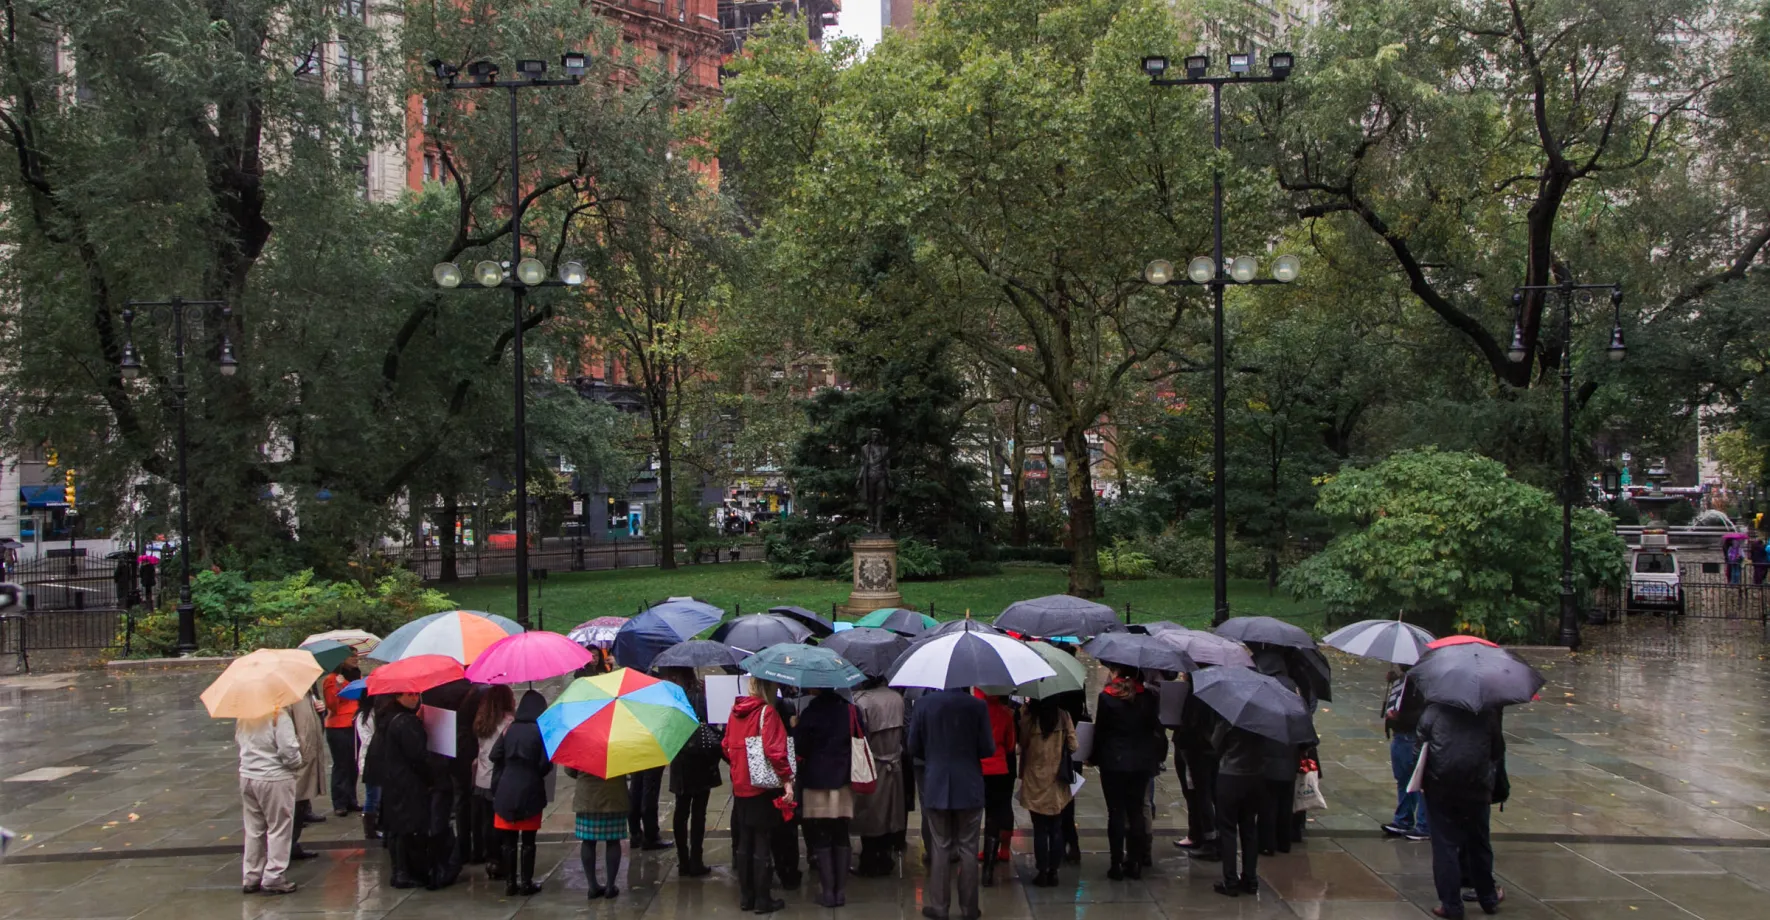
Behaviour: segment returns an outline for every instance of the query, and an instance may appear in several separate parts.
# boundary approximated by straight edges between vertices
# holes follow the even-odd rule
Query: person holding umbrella
[[[416,887],[429,871],[427,840],[432,790],[436,780],[429,757],[425,729],[415,712],[422,697],[415,691],[388,695],[381,700],[365,763],[365,783],[381,789],[379,825],[386,839],[392,865],[391,886],[400,890]]]
[[[994,752],[982,761],[985,793],[983,848],[979,856],[982,863],[981,884],[985,887],[993,887],[996,864],[1010,860],[1014,819],[1013,804],[1017,767],[1016,712],[1007,694],[987,693],[980,689],[973,692],[986,703],[990,719]]]
[[[628,839],[629,787],[621,777],[608,778],[567,766],[563,773],[575,781],[573,800],[574,835],[580,842],[580,860],[588,887],[588,899],[614,898],[620,893],[616,880],[622,857],[622,840]],[[595,853],[598,840],[603,843],[606,886],[598,880]],[[577,674],[581,677],[605,673],[599,662],[590,662]]]
[[[986,795],[981,763],[995,751],[987,706],[962,686],[924,695],[915,705],[908,737],[909,752],[925,762],[924,781],[919,782],[922,806],[934,843],[922,915],[933,920],[947,920],[953,864],[958,863],[958,896],[961,920],[974,920],[981,915],[978,905],[979,865],[971,856],[976,851]]]
[[[694,669],[687,667],[667,667],[659,669],[662,676],[682,687],[701,726],[694,737],[672,759],[669,769],[669,787],[674,798],[673,827],[678,855],[678,871],[683,877],[698,878],[712,873],[703,861],[706,813],[711,791],[721,785],[719,743],[723,741],[720,728],[708,722],[705,690]]]
[[[906,849],[907,818],[905,778],[903,755],[905,741],[906,707],[904,695],[885,684],[880,676],[874,674],[851,698],[859,713],[876,764],[877,780],[872,793],[855,792],[855,815],[851,830],[862,840],[856,870],[860,876],[883,876],[890,873],[894,864],[894,855]]]
[[[1413,841],[1430,840],[1430,819],[1421,792],[1408,790],[1420,753],[1420,744],[1416,731],[1426,704],[1416,688],[1408,679],[1409,664],[1398,664],[1387,674],[1388,684],[1384,707],[1385,732],[1389,739],[1392,775],[1396,782],[1397,803],[1392,822],[1382,825],[1381,830],[1388,836],[1401,836]]]
[[[514,720],[516,701],[513,690],[507,685],[492,685],[483,695],[471,722],[476,740],[473,772],[474,791],[470,806],[469,826],[462,833],[468,838],[471,853],[487,862],[487,879],[504,880],[513,868],[503,863],[503,841],[501,833],[496,830],[493,809],[493,786],[494,766],[491,759],[492,751]]]
[[[1033,885],[1041,887],[1056,887],[1059,864],[1065,849],[1063,816],[1071,811],[1073,799],[1069,789],[1074,777],[1074,765],[1069,756],[1078,748],[1074,725],[1069,715],[1053,698],[1033,700],[1021,710],[1017,730],[1020,747],[1020,802],[1030,813],[1033,824],[1035,875]]]
[[[1111,857],[1108,879],[1140,879],[1150,830],[1145,819],[1143,801],[1150,779],[1157,770],[1165,748],[1157,701],[1144,687],[1136,667],[1109,663],[1110,678],[1098,696],[1095,713],[1095,734],[1091,763],[1100,769],[1101,786],[1108,810],[1108,838]]]
[[[740,885],[740,909],[769,914],[785,907],[785,901],[772,897],[770,886],[772,872],[770,834],[782,821],[783,809],[775,807],[778,799],[790,810],[793,799],[793,764],[788,755],[786,728],[771,704],[775,688],[766,680],[751,678],[751,694],[736,700],[732,708],[722,748],[723,756],[730,766],[733,796],[732,826],[736,834],[734,862]]]

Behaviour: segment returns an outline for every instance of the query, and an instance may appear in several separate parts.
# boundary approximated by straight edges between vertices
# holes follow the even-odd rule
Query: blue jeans
[[[364,792],[363,809],[365,813],[378,815],[381,798],[381,786],[364,786]]]
[[[1410,733],[1395,733],[1390,740],[1390,754],[1392,773],[1397,785],[1397,805],[1392,822],[1398,827],[1415,829],[1422,834],[1429,834],[1429,821],[1422,794],[1418,792],[1408,792],[1407,788],[1418,760],[1420,749],[1416,736]]]

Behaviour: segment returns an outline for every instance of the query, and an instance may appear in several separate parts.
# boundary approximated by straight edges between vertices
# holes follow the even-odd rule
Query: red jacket
[[[975,689],[973,694],[986,702],[990,719],[992,736],[995,746],[994,754],[981,760],[983,776],[1007,775],[1009,771],[1008,755],[1016,746],[1016,733],[1013,709],[999,697],[989,696]]]
[[[340,698],[337,694],[351,682],[344,675],[334,672],[327,675],[322,682],[326,712],[324,728],[354,728],[354,720],[359,708],[359,701]]]
[[[734,796],[745,797],[773,795],[778,787],[764,788],[753,785],[750,778],[746,739],[760,736],[764,754],[775,773],[782,781],[791,781],[794,767],[788,757],[786,728],[780,716],[755,696],[744,696],[734,703],[723,740],[723,754],[730,767]]]

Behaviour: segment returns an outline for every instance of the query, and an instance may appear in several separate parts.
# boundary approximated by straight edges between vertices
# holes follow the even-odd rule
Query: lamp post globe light
[[[508,92],[510,119],[509,207],[510,215],[511,255],[507,264],[485,259],[472,266],[471,281],[484,288],[510,287],[513,300],[514,449],[515,517],[516,621],[526,628],[530,625],[528,590],[528,535],[529,504],[526,477],[526,374],[524,350],[525,295],[532,288],[582,285],[586,276],[582,264],[568,261],[558,266],[556,279],[549,279],[547,269],[540,260],[523,256],[521,226],[524,205],[520,190],[520,164],[518,94],[523,89],[580,85],[587,72],[590,58],[581,52],[568,51],[559,58],[565,78],[547,79],[547,61],[535,59],[517,60],[514,79],[498,80],[500,69],[494,62],[482,60],[469,63],[465,68],[437,59],[427,63],[444,90],[504,89]],[[455,262],[443,262],[433,267],[433,280],[444,289],[458,289],[468,277]]]
[[[142,377],[144,366],[133,340],[134,322],[139,314],[168,316],[172,322],[174,373],[171,381],[173,405],[177,413],[176,449],[179,496],[179,551],[181,568],[175,650],[182,655],[195,651],[197,647],[191,588],[187,419],[188,390],[185,366],[187,317],[199,322],[206,313],[218,312],[224,326],[217,347],[217,369],[222,376],[231,377],[237,373],[238,363],[225,327],[232,310],[223,300],[188,300],[175,297],[164,301],[128,301],[121,312],[124,328],[124,338],[118,370],[122,379],[134,381]]]
[[[1596,292],[1608,292],[1612,313],[1613,329],[1606,355],[1613,364],[1627,356],[1619,312],[1623,296],[1620,284],[1577,284],[1567,281],[1556,284],[1518,286],[1513,291],[1514,329],[1507,356],[1515,364],[1530,359],[1531,351],[1525,341],[1522,319],[1526,297],[1533,292],[1552,299],[1559,305],[1558,319],[1560,346],[1559,376],[1561,385],[1561,473],[1560,496],[1562,509],[1561,562],[1561,584],[1559,602],[1559,643],[1573,650],[1579,649],[1581,641],[1574,585],[1572,549],[1573,536],[1572,513],[1575,498],[1584,492],[1584,485],[1576,478],[1572,458],[1572,309],[1576,300],[1583,297],[1589,301]]]
[[[1220,165],[1213,169],[1212,227],[1214,248],[1210,257],[1197,257],[1188,262],[1186,282],[1211,288],[1213,300],[1213,592],[1214,596],[1213,625],[1219,625],[1230,616],[1227,595],[1227,490],[1225,428],[1226,381],[1225,376],[1224,288],[1230,284],[1290,283],[1300,275],[1300,260],[1287,254],[1273,261],[1270,280],[1257,278],[1258,263],[1246,255],[1225,263],[1223,236],[1223,175]],[[1294,67],[1294,56],[1286,51],[1268,55],[1266,75],[1255,75],[1253,55],[1236,51],[1228,55],[1228,75],[1211,76],[1209,55],[1190,54],[1183,59],[1184,77],[1168,77],[1169,59],[1162,55],[1145,55],[1141,60],[1141,69],[1155,87],[1208,86],[1211,90],[1214,150],[1220,152],[1223,148],[1221,90],[1225,84],[1279,83],[1287,79]],[[1153,284],[1172,283],[1154,281],[1146,268],[1146,280]]]

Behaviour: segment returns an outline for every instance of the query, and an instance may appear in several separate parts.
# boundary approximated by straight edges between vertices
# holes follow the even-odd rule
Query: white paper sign
[[[451,710],[425,705],[419,708],[419,715],[425,727],[427,738],[427,749],[431,752],[452,758],[456,756],[457,748],[457,713]]]
[[[731,710],[737,698],[750,692],[748,675],[709,675],[704,680],[707,702],[708,722],[712,724],[724,724],[729,722]]]
[[[1078,764],[1085,764],[1090,762],[1094,737],[1094,724],[1090,722],[1082,722],[1075,725],[1077,748],[1073,755],[1074,762]]]
[[[1406,789],[1410,793],[1422,791],[1429,745],[1422,744],[1420,748],[1420,754]]]
[[[1079,772],[1077,772],[1069,788],[1070,795],[1073,799],[1079,792],[1085,782],[1084,776]]]

